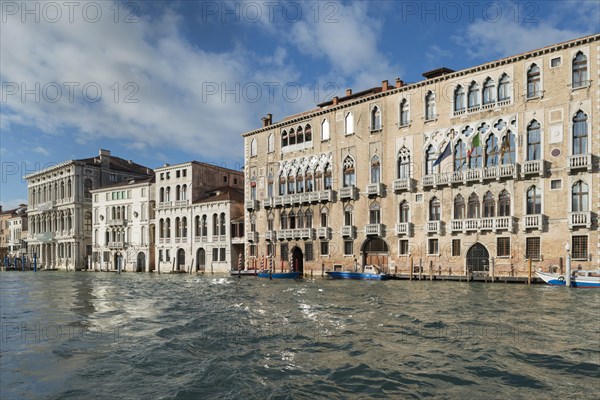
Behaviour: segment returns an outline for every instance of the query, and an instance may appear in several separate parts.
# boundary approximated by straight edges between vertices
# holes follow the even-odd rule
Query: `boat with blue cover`
[[[383,274],[378,267],[372,265],[368,265],[363,268],[363,272],[339,271],[329,271],[325,273],[332,279],[341,279],[364,280],[386,280],[388,279],[387,275]]]
[[[600,270],[574,270],[571,279],[571,286],[579,288],[600,288]],[[548,273],[539,271],[536,271],[537,276],[550,285],[561,286],[566,286],[565,274]]]
[[[302,278],[302,272],[297,271],[291,272],[286,272],[276,273],[268,271],[262,271],[258,273],[258,277],[260,278],[279,279],[295,279]]]

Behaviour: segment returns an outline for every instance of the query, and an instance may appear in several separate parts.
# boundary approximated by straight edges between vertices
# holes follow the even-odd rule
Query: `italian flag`
[[[480,146],[480,134],[478,131],[472,138],[470,142],[470,147],[467,151],[467,156],[470,157],[475,148]]]

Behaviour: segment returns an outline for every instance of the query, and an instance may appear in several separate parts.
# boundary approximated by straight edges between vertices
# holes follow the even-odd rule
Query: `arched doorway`
[[[380,267],[383,271],[388,265],[389,248],[386,242],[382,238],[378,237],[374,237],[366,240],[363,245],[361,250],[362,252],[362,266],[369,265],[374,265]]]
[[[137,265],[136,272],[145,272],[146,266],[146,257],[144,252],[139,252],[137,258]]]
[[[183,249],[179,249],[177,252],[177,258],[176,269],[178,270],[185,269],[185,250]]]
[[[475,275],[481,275],[485,276],[489,274],[489,253],[486,248],[486,247],[479,243],[475,243],[467,252],[466,258],[467,266],[467,272],[472,273]]]
[[[302,250],[298,247],[297,246],[292,249],[291,256],[291,264],[292,262],[291,270],[294,271],[299,272],[303,272],[303,255]]]
[[[119,270],[120,267],[122,271],[123,269],[123,257],[121,253],[120,252],[116,252],[114,255],[114,262],[113,266],[114,270]]]
[[[205,270],[206,256],[205,251],[202,247],[197,250],[196,257],[196,271],[203,271]]]

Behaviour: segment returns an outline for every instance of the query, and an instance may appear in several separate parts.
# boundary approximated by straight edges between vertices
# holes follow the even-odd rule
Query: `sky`
[[[263,1],[4,1],[0,1],[0,157],[2,168],[0,202],[5,210],[28,202],[25,175],[63,161],[97,156],[99,148],[111,150],[112,154],[151,167],[196,160],[240,170],[243,165],[243,133],[261,127],[261,118],[271,112],[275,122],[290,114],[306,111],[352,87],[354,92],[381,85],[382,80],[422,81],[422,73],[442,66],[457,70],[552,44],[600,32],[600,2],[583,0],[561,1],[306,1],[267,0]]]

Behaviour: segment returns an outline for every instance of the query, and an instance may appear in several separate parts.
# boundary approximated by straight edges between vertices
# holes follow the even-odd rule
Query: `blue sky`
[[[96,156],[99,148],[111,149],[112,154],[155,168],[164,164],[197,160],[239,169],[243,164],[243,143],[240,134],[260,126],[260,118],[271,111],[276,121],[289,114],[304,111],[350,88],[356,91],[380,85],[382,80],[399,77],[406,82],[422,80],[421,73],[444,65],[456,70],[555,43],[600,32],[600,1],[481,1],[459,2],[404,1],[245,1],[135,1],[116,3],[109,1],[2,2],[0,30],[0,75],[2,94],[0,101],[0,153],[2,168],[0,203],[7,209],[27,200],[25,174],[68,159]]]

